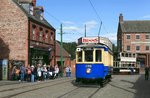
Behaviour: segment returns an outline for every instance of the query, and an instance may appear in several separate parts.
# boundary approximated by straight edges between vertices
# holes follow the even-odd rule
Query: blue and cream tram
[[[76,51],[76,80],[77,82],[81,81],[81,82],[85,80],[95,80],[101,83],[105,80],[108,79],[112,78],[111,77],[113,62],[112,45],[112,43],[107,38],[101,37],[83,37],[78,40],[78,44]]]

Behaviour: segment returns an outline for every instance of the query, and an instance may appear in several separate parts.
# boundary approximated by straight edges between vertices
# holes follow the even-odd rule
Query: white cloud
[[[88,31],[89,31],[97,26],[98,23],[94,20],[90,20],[92,21],[88,21],[84,23],[85,26],[85,23]]]
[[[146,15],[141,18],[147,19],[148,18],[149,20],[150,16],[150,15]]]
[[[63,30],[68,31],[77,31],[81,28],[79,28],[75,26],[67,26],[63,27]]]
[[[104,35],[103,36],[109,39],[113,44],[117,44],[117,34],[115,33],[108,33]]]

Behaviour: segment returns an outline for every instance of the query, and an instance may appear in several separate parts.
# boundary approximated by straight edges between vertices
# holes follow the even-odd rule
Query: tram
[[[91,80],[93,80],[99,83],[101,84],[99,85],[103,85],[103,84],[105,80],[110,80],[111,78],[113,63],[112,43],[108,38],[101,37],[83,37],[79,39],[78,40],[78,45],[76,51],[76,82],[83,82]]]
[[[138,61],[137,63],[137,54],[136,53],[126,52],[120,52],[118,56],[118,60],[114,61],[113,68],[113,73],[116,74],[139,74],[140,65]]]

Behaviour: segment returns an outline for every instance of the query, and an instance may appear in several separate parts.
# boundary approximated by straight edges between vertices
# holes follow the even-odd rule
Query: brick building
[[[63,47],[62,52],[63,60],[62,58],[63,63],[64,67],[63,65],[64,69],[67,65],[70,66],[71,66],[71,56]],[[56,59],[56,63],[57,63],[61,71],[62,66],[61,68],[61,56],[60,52],[61,46],[60,48],[60,43],[56,41],[56,51],[57,51],[55,55]]]
[[[123,15],[121,14],[120,13],[119,20],[117,36],[117,40],[118,52],[129,52],[136,53],[138,57],[137,56],[137,61],[140,62],[141,67],[148,66],[150,66],[150,21],[148,20],[142,20],[144,21],[140,20],[134,20],[130,21],[126,20],[123,19]]]
[[[1,7],[0,12],[0,40],[2,40],[0,43],[0,59],[8,59],[9,61],[9,69],[11,69],[13,64],[18,64],[18,62],[24,62],[26,66],[31,65],[35,65],[38,63],[45,64],[55,64],[55,28],[50,25],[44,18],[44,10],[42,6],[36,6],[36,0],[1,0],[0,7]]]

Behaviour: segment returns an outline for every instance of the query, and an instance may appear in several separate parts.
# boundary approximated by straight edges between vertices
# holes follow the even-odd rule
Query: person
[[[69,70],[68,77],[71,77],[71,67],[69,65]]]
[[[37,69],[37,73],[38,81],[41,81],[42,79],[42,69],[40,64],[38,64]]]
[[[42,72],[43,70],[43,80],[45,81],[46,80],[47,72],[46,64],[44,64],[43,67]]]
[[[51,79],[55,78],[54,77],[55,72],[53,71],[55,71],[53,66],[51,64],[49,69],[48,70],[50,80]]]
[[[14,65],[12,69],[11,76],[12,80],[16,80],[16,66]]]
[[[69,66],[66,66],[65,70],[66,72],[66,77],[69,77]]]
[[[147,65],[145,68],[145,80],[148,80],[149,76],[149,67]]]
[[[134,69],[132,65],[130,63],[131,68],[130,66],[131,74],[132,76],[134,73]]]
[[[35,80],[35,75],[34,66],[32,64],[31,69],[31,82],[34,82]]]
[[[21,81],[24,81],[25,71],[26,73],[25,65],[23,63],[20,67],[20,77]]]
[[[26,69],[26,79],[27,81],[31,81],[31,69],[29,65]]]
[[[54,78],[57,78],[58,76],[59,70],[58,65],[55,65],[55,73]]]

